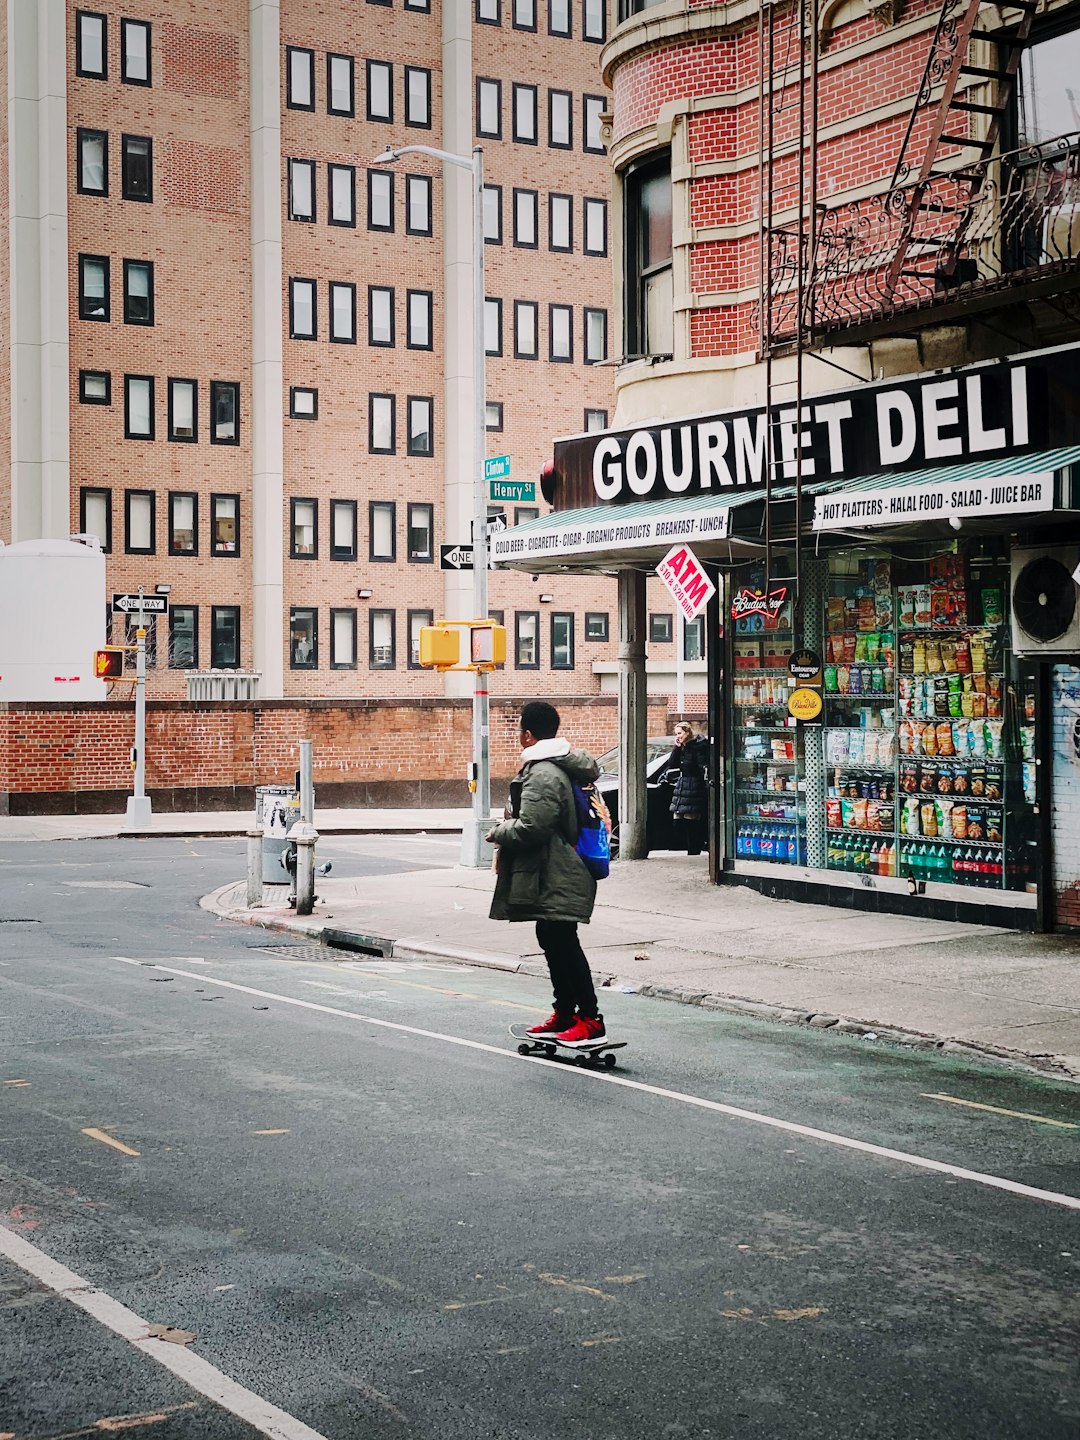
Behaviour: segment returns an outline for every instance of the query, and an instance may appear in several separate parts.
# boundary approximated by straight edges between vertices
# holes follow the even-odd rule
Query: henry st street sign
[[[536,481],[518,481],[491,479],[489,483],[489,498],[493,501],[532,504],[536,502]]]

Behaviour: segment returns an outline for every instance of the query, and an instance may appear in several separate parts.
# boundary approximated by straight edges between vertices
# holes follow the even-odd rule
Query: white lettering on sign
[[[686,620],[693,620],[704,608],[710,598],[715,592],[715,586],[706,574],[697,558],[686,544],[676,544],[668,553],[657,567],[656,573],[665,584]]]
[[[815,497],[814,530],[843,529],[902,523],[909,520],[1046,512],[1053,509],[1054,488],[1052,471],[1037,474],[998,477],[972,482],[903,487],[861,492],[848,495],[837,494]]]

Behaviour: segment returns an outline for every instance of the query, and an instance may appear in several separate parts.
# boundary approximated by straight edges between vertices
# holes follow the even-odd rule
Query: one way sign
[[[128,614],[137,614],[140,607],[140,596],[136,593],[114,593],[112,599],[112,611]],[[165,595],[144,595],[141,602],[144,614],[168,614],[168,600]]]
[[[472,545],[452,545],[442,544],[440,548],[440,568],[444,570],[464,570],[473,568],[473,561],[474,549]]]

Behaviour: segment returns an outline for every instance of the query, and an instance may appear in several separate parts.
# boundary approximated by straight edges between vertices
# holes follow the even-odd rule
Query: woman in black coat
[[[670,809],[673,819],[673,830],[680,849],[685,847],[689,855],[700,854],[706,840],[708,805],[707,770],[708,760],[708,744],[704,737],[695,735],[688,722],[679,722],[674,729],[675,743],[668,761],[666,775],[674,782]]]

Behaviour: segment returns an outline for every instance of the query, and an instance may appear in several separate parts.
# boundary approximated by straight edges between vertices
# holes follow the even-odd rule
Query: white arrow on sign
[[[464,545],[454,546],[440,546],[440,568],[459,570],[473,568],[473,547]]]

